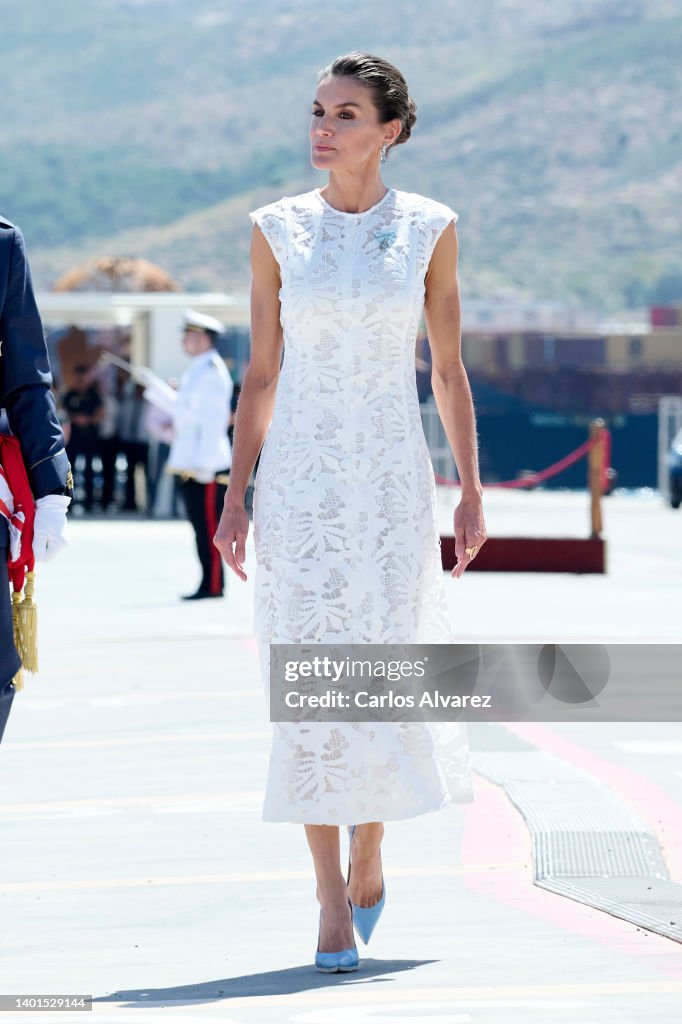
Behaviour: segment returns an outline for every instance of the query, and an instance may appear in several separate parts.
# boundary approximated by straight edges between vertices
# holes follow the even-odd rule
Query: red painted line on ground
[[[682,980],[679,946],[674,941],[645,930],[636,931],[638,926],[534,885],[530,836],[522,816],[509,801],[502,787],[475,776],[475,802],[464,806],[464,828],[461,847],[461,864],[466,867],[489,862],[492,849],[497,851],[501,859],[528,864],[527,869],[495,869],[463,875],[463,883],[467,888],[504,906],[555,927],[556,952],[562,952],[562,932],[586,939],[586,953],[590,954],[588,944],[596,943],[670,978]],[[500,927],[508,926],[506,920]]]

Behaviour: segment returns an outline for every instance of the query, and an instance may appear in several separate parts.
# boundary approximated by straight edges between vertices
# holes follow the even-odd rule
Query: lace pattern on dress
[[[457,214],[445,205],[419,195],[389,189],[382,201],[360,215],[335,211],[315,190],[260,207],[249,215],[261,228],[282,270],[281,319],[284,332],[284,353],[273,417],[261,454],[254,490],[254,540],[257,558],[254,624],[259,638],[266,700],[269,696],[268,643],[446,643],[454,640],[445,598],[433,471],[422,427],[415,381],[415,343],[424,301],[424,279],[437,238]],[[408,817],[472,798],[465,725],[448,723],[302,723],[275,723],[263,814],[264,820],[347,823]]]

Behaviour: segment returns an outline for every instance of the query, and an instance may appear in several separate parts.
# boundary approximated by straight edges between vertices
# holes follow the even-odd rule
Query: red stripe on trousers
[[[209,539],[210,559],[210,593],[214,594],[220,592],[220,571],[221,567],[220,554],[212,542],[217,530],[217,514],[216,510],[217,490],[217,485],[215,481],[205,486],[205,514]]]

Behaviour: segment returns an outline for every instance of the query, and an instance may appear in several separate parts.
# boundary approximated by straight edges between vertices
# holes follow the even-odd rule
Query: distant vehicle
[[[670,498],[672,508],[678,509],[682,501],[682,429],[673,438],[667,459],[669,474]]]

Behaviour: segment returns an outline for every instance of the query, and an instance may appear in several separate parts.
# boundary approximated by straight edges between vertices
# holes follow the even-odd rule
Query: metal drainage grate
[[[536,748],[521,750],[503,739],[497,729],[486,734],[482,725],[477,734],[477,750],[471,750],[472,766],[477,773],[502,787],[524,818],[532,838],[534,871],[534,883],[538,886],[682,942],[682,885],[670,880],[656,836],[649,827],[606,787],[572,765]]]

